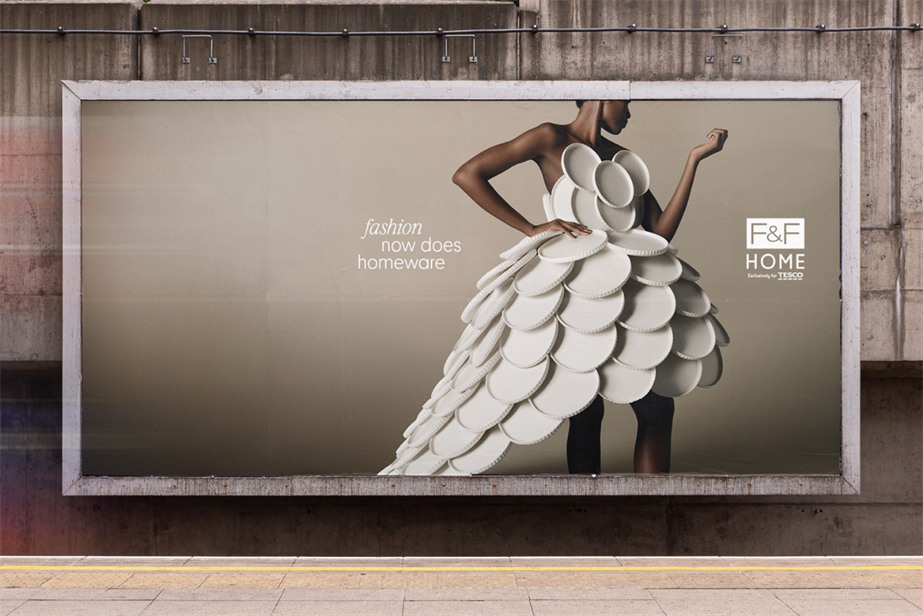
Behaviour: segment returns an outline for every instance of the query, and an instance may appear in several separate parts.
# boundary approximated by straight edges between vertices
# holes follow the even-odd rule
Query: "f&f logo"
[[[804,218],[747,218],[747,249],[775,249],[779,250],[794,249],[804,249],[805,244],[804,225]]]

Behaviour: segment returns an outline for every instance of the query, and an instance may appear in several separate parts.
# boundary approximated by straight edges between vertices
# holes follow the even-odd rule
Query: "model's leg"
[[[672,424],[674,412],[674,398],[663,397],[651,392],[643,398],[631,404],[638,421],[638,429],[634,454],[634,468],[636,473],[643,474],[669,473],[670,467]]]
[[[599,474],[601,469],[601,457],[600,442],[601,424],[604,412],[604,401],[598,395],[588,408],[577,415],[570,418],[567,445],[567,458],[569,474]]]

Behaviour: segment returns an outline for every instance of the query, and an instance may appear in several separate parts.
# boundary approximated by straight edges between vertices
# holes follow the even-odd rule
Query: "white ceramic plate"
[[[422,451],[404,467],[401,474],[406,475],[430,475],[443,465],[445,460],[434,455],[427,449]]]
[[[526,331],[537,328],[553,317],[559,306],[565,293],[563,286],[558,286],[544,294],[532,297],[517,295],[503,313],[503,321],[512,328]]]
[[[654,368],[664,360],[673,348],[673,336],[671,327],[668,323],[659,329],[648,332],[640,332],[622,328],[618,326],[618,335],[613,355],[614,359],[620,363],[636,369],[649,369]]]
[[[694,282],[700,279],[700,274],[697,270],[687,263],[681,259],[679,259],[682,267],[682,278],[689,281]]]
[[[454,376],[468,358],[472,352],[469,350],[459,352],[453,351],[448,357],[444,366],[444,377],[449,379],[454,378]]]
[[[683,273],[683,267],[678,258],[667,252],[658,255],[649,257],[631,256],[631,278],[645,284],[656,286],[667,286],[677,281]]]
[[[711,323],[706,318],[691,318],[677,313],[671,320],[670,325],[673,331],[673,352],[684,359],[691,360],[700,359],[710,353],[716,347],[716,340],[715,331]]]
[[[618,319],[623,309],[625,300],[622,290],[601,298],[589,299],[570,294],[566,296],[558,315],[559,320],[567,327],[582,333],[592,333],[600,331],[609,327]]]
[[[553,206],[551,201],[551,197],[550,193],[544,193],[542,196],[543,209],[547,220],[549,221],[555,218]]]
[[[648,370],[640,370],[628,367],[611,360],[602,365],[598,371],[600,378],[600,393],[605,399],[615,403],[626,404],[636,401],[645,396],[650,391],[655,379],[656,371],[652,369]]]
[[[523,401],[518,404],[500,425],[501,430],[514,444],[523,445],[531,445],[546,439],[556,432],[564,420],[547,416],[537,411],[529,401]]]
[[[577,221],[591,229],[597,229],[603,231],[612,230],[602,215],[597,205],[598,198],[595,194],[579,190],[574,193],[572,200],[572,210]]]
[[[452,389],[459,391],[463,391],[472,387],[479,383],[494,366],[502,359],[499,352],[496,352],[494,356],[489,359],[479,366],[474,366],[469,362],[464,365],[455,376],[452,382]]]
[[[594,190],[603,203],[613,208],[624,208],[630,204],[635,194],[631,178],[626,169],[616,162],[605,161],[598,164],[594,171],[593,180]]]
[[[628,150],[622,150],[613,157],[613,161],[622,166],[626,171],[630,177],[634,188],[634,195],[642,195],[648,191],[650,187],[650,173],[646,165],[638,155]]]
[[[597,199],[597,211],[610,229],[619,232],[627,232],[632,229],[635,225],[636,214],[633,206],[616,209],[610,207],[606,205],[599,199]]]
[[[486,385],[490,395],[500,402],[509,403],[519,402],[529,397],[537,391],[547,375],[550,361],[546,358],[536,365],[529,368],[520,368],[505,360],[500,361],[494,369],[487,375]]]
[[[576,217],[573,211],[573,197],[574,193],[579,192],[577,188],[566,176],[562,176],[556,183],[552,189],[550,205],[553,212],[551,219],[557,218],[568,221],[576,222]]]
[[[438,400],[432,409],[433,416],[447,416],[453,414],[457,407],[471,397],[476,390],[476,386],[460,392],[455,390],[451,390]]]
[[[682,315],[692,317],[699,317],[704,316],[709,313],[711,304],[709,298],[702,289],[696,283],[681,279],[670,285],[670,288],[673,292],[676,298],[676,312]]]
[[[489,430],[475,446],[464,454],[449,461],[450,465],[457,471],[462,473],[477,474],[485,471],[499,462],[509,450],[511,443],[509,439],[497,426]]]
[[[482,291],[486,291],[491,292],[507,280],[512,278],[524,266],[537,256],[537,251],[531,248],[526,254],[521,257],[511,266],[505,270],[484,286]]]
[[[667,397],[678,397],[688,394],[698,385],[702,375],[702,360],[685,360],[672,353],[657,367],[657,375],[651,390],[659,395]]]
[[[474,432],[482,432],[499,423],[508,413],[513,405],[499,402],[488,393],[486,386],[482,385],[463,403],[456,410],[455,416],[460,425],[467,430]]]
[[[524,238],[515,246],[501,254],[500,258],[506,260],[516,261],[524,255],[530,250],[538,245],[563,232],[558,230],[551,229],[530,237]]]
[[[599,230],[592,230],[589,235],[579,235],[572,237],[566,234],[555,237],[541,245],[538,249],[540,258],[551,262],[562,263],[574,261],[588,257],[603,249],[607,243],[607,233]]]
[[[640,332],[650,332],[661,328],[669,322],[675,312],[676,300],[670,287],[651,286],[630,280],[621,289],[625,297],[625,305],[618,322],[625,328]]]
[[[470,349],[471,347],[482,332],[482,331],[469,324],[465,329],[453,348],[453,352],[459,352]]]
[[[481,277],[476,284],[476,287],[480,290],[502,273],[509,267],[516,263],[516,260],[504,260]]]
[[[444,460],[458,456],[471,448],[481,437],[484,433],[468,431],[458,424],[457,420],[453,417],[448,423],[441,428],[429,442],[429,449],[435,456]]]
[[[533,259],[516,274],[513,285],[517,293],[530,297],[540,295],[552,290],[562,282],[570,273],[574,266],[574,262],[562,263],[554,263],[540,259]]]
[[[568,369],[577,372],[587,372],[596,369],[611,357],[616,344],[617,334],[616,325],[611,326],[598,332],[587,334],[563,327],[551,355],[555,362]]]
[[[632,228],[639,228],[642,223],[645,210],[644,197],[642,196],[636,196],[633,200],[630,206],[634,214],[634,219],[632,224]]]
[[[704,318],[709,320],[715,330],[716,336],[716,344],[720,347],[725,347],[729,345],[730,341],[728,333],[715,316],[711,313]],[[711,312],[717,312],[716,309]]]
[[[417,418],[404,430],[403,437],[408,440],[409,438],[417,427],[425,421],[432,415],[432,411],[429,409],[423,409],[418,414]],[[410,443],[405,442],[398,450],[399,454],[405,446]]]
[[[426,445],[431,437],[444,425],[451,419],[451,416],[443,416],[441,417],[431,416],[417,427],[409,438],[409,447],[417,447]]]
[[[599,374],[595,371],[580,373],[570,371],[560,365],[552,363],[545,381],[541,389],[532,397],[531,402],[536,409],[543,414],[558,419],[562,419],[573,416],[587,408],[594,400],[599,390],[600,380]]]
[[[507,327],[499,317],[493,325],[484,330],[484,335],[479,338],[470,351],[469,361],[473,367],[479,367],[486,361],[496,353],[501,335]]]
[[[633,229],[625,233],[613,231],[607,233],[609,241],[617,251],[634,256],[654,256],[665,253],[669,244],[666,239],[660,236],[641,229]]]
[[[562,153],[562,167],[565,174],[578,188],[594,192],[593,175],[596,167],[602,160],[595,151],[585,144],[576,143],[568,146]]]
[[[514,293],[512,286],[512,279],[507,279],[505,282],[491,292],[478,309],[471,321],[472,325],[479,329],[485,329],[493,320],[506,306],[513,297]]]
[[[628,279],[632,268],[631,259],[626,255],[613,250],[609,246],[587,258],[576,262],[565,284],[566,289],[576,296],[590,299],[603,297],[614,293],[620,289]]]
[[[723,371],[723,360],[719,348],[717,347],[708,355],[701,359],[702,367],[702,375],[697,386],[705,388],[715,385],[721,378]]]
[[[529,330],[520,330],[509,328],[505,330],[500,343],[500,351],[504,359],[516,366],[522,368],[534,366],[548,356],[557,338],[559,327],[556,319],[550,318],[542,326]]]

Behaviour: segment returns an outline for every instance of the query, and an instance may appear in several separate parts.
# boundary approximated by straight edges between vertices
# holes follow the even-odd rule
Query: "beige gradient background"
[[[472,155],[544,121],[569,123],[577,109],[563,102],[94,102],[83,103],[83,473],[90,475],[189,475],[252,476],[374,473],[390,462],[403,432],[427,398],[463,325],[458,318],[480,276],[498,262],[497,256],[521,237],[482,211],[451,183],[452,172]],[[702,273],[701,285],[720,309],[719,317],[731,335],[721,383],[678,399],[674,429],[673,472],[718,474],[809,474],[838,472],[840,435],[839,270],[839,149],[837,104],[833,102],[632,102],[629,126],[614,140],[640,154],[652,171],[652,190],[663,205],[669,200],[689,151],[715,126],[730,130],[725,151],[702,162],[685,218],[674,241],[682,256]],[[789,283],[745,277],[745,218],[750,217],[802,217],[806,218],[805,281]],[[369,220],[422,223],[422,235],[400,239],[418,242],[410,257],[443,257],[442,271],[359,271],[356,257],[402,256],[382,254],[380,237],[360,239]],[[607,404],[603,433],[603,472],[630,474],[635,422],[629,406]],[[566,423],[553,437],[535,446],[514,448],[491,473],[565,473]],[[497,189],[532,222],[542,219],[540,174],[529,162],[495,179]],[[418,246],[425,239],[461,242],[461,252],[427,256]]]

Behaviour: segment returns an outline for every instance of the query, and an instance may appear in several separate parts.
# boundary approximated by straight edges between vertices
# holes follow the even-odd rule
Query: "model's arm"
[[[453,181],[476,203],[486,211],[500,220],[528,236],[532,236],[550,229],[560,230],[574,236],[591,232],[584,225],[559,219],[538,225],[533,225],[496,192],[489,180],[517,164],[531,160],[541,164],[541,160],[555,150],[559,137],[551,124],[543,124],[508,142],[494,146],[480,153],[462,165],[453,176]]]
[[[709,134],[706,142],[692,149],[690,153],[677,186],[672,197],[663,211],[650,191],[645,194],[645,217],[643,226],[652,232],[665,238],[670,241],[676,233],[688,203],[698,164],[707,157],[721,151],[728,135],[727,131],[723,129],[714,129]]]

